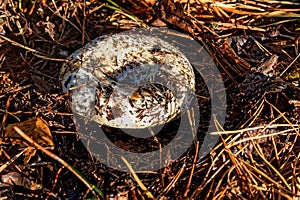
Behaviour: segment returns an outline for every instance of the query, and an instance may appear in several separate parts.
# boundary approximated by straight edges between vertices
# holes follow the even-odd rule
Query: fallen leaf
[[[31,181],[28,177],[17,172],[10,172],[6,174],[2,174],[0,177],[1,184],[0,185],[0,189],[1,187],[10,186],[20,186],[26,188],[30,190],[37,190],[42,189],[42,185],[40,184],[38,184],[32,180]]]
[[[13,128],[15,125],[19,128],[30,137],[37,143],[43,146],[52,147],[54,146],[51,133],[47,122],[40,117],[39,116],[35,116],[23,122],[13,124],[9,124],[6,129],[5,136],[6,137],[12,139],[14,142],[19,143],[21,148],[23,148],[27,146],[22,142],[21,137]],[[30,149],[24,153],[25,155],[24,163],[27,164],[31,158],[31,157],[35,155],[36,150],[34,149]]]

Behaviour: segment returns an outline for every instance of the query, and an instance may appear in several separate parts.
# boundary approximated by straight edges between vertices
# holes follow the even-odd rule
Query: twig
[[[50,151],[44,148],[40,145],[35,142],[26,134],[20,129],[17,127],[15,126],[13,127],[18,134],[26,140],[32,145],[46,154],[50,157],[58,162],[64,166],[69,170],[83,182],[96,196],[95,192],[103,199],[105,199],[104,195],[101,190],[100,190],[94,185],[88,182],[88,180],[73,167],[56,155]]]
[[[0,34],[0,38],[1,38],[11,43],[12,45],[20,47],[31,52],[36,56],[47,60],[57,61],[66,62],[66,59],[51,58],[46,56],[47,55],[41,55],[41,53],[40,52],[36,50],[21,44],[4,36]]]
[[[281,77],[293,64],[297,61],[300,56],[300,55],[299,53],[296,57],[285,69],[279,76]]]
[[[156,199],[152,194],[146,187],[139,178],[131,166],[126,159],[122,156],[121,157],[121,158],[128,168],[129,170],[132,174],[134,178],[137,182],[143,191],[144,191],[148,198],[152,199]]]
[[[199,141],[197,141],[196,148],[196,149],[193,162],[190,174],[186,188],[184,193],[184,197],[186,197],[189,191],[189,190],[191,183],[194,171],[198,156],[199,148]]]
[[[10,165],[18,158],[26,151],[29,150],[27,149],[31,147],[28,147],[26,148],[22,151],[9,160],[4,164],[3,163],[0,167],[0,173]]]
[[[210,134],[213,135],[230,134],[242,133],[243,132],[256,130],[261,129],[269,129],[281,127],[289,127],[291,126],[296,127],[300,126],[297,124],[271,124],[267,126],[260,126],[252,127],[241,129],[236,130],[222,131],[211,132]]]
[[[180,170],[178,172],[173,179],[164,190],[162,194],[164,194],[164,195],[168,193],[172,187],[174,187],[176,182],[177,182],[180,177],[184,171],[186,166],[186,164],[184,163]]]

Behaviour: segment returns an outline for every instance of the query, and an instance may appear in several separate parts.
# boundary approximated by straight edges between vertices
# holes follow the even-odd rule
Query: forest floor
[[[54,1],[0,0],[0,118],[1,122],[0,155],[0,199],[165,199],[300,199],[300,169],[298,163],[300,152],[299,124],[300,120],[300,64],[299,60],[300,16],[300,3],[296,0],[289,1],[243,0],[177,0],[144,0],[112,1],[60,0]],[[106,161],[112,157],[96,159],[79,137],[68,100],[70,96],[63,92],[59,76],[62,65],[67,62],[67,56],[99,36],[148,27],[173,30],[192,38],[208,52],[219,72],[217,76],[209,74],[201,78],[201,71],[197,76],[198,88],[202,88],[201,80],[211,77],[215,78],[214,85],[221,76],[225,88],[221,91],[214,91],[216,95],[223,91],[226,95],[225,105],[221,105],[226,111],[226,118],[222,125],[217,113],[206,114],[212,110],[212,97],[202,98],[198,100],[203,110],[195,140],[180,158],[163,160],[168,165],[155,171],[137,171],[128,164],[125,172],[109,166]],[[106,134],[115,145],[140,154],[150,149],[160,150],[173,138],[179,122],[175,121],[163,128],[164,133],[160,141],[139,140],[128,136],[116,129],[104,127]],[[200,159],[199,152],[206,139],[209,125],[216,127],[218,139],[209,152]],[[34,141],[28,139],[13,127],[17,126]],[[151,157],[145,159],[151,165]]]

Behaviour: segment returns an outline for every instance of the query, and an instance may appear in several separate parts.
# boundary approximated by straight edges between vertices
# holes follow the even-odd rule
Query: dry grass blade
[[[247,25],[242,25],[229,23],[223,22],[211,22],[212,27],[213,26],[216,26],[217,28],[217,29],[221,30],[236,29],[249,30],[265,32],[266,30],[267,29],[256,27],[255,27]]]
[[[196,188],[191,196],[192,199],[196,197],[212,182],[213,182],[214,178],[230,163],[230,160],[228,160],[221,165],[213,174],[210,174],[212,170],[212,169],[220,156],[224,153],[225,149],[222,149],[218,155],[216,155],[211,164],[208,171],[207,172],[201,184]],[[219,144],[215,149],[221,146]]]
[[[148,25],[144,23],[144,22],[134,15],[125,9],[121,7],[113,1],[111,0],[107,0],[111,5],[106,4],[105,7],[106,5],[106,7],[119,12],[121,13],[127,17],[135,21],[140,23],[142,27],[148,27]]]
[[[26,151],[29,150],[27,149],[32,147],[28,147],[26,148],[22,151],[9,160],[5,163],[0,166],[0,173],[10,165],[18,158]]]
[[[190,174],[187,185],[185,190],[184,195],[186,197],[190,189],[190,187],[192,180],[193,175],[195,168],[196,162],[198,157],[199,147],[199,142],[197,142],[196,147],[195,155],[194,158]]]
[[[275,185],[281,190],[287,192],[276,180],[274,180],[268,175],[264,172],[256,168],[250,164],[242,160],[240,160],[241,163],[242,161],[244,165],[248,168],[252,170],[268,180]]]
[[[96,193],[103,199],[105,198],[103,193],[95,186],[88,182],[84,176],[82,175],[74,168],[66,162],[56,155],[50,151],[44,148],[35,142],[22,131],[22,130],[15,126],[14,129],[17,133],[31,144],[35,147],[40,150],[47,155],[58,162],[64,166],[69,170],[85,184],[93,193],[96,192],[95,195],[96,195]]]
[[[285,74],[286,71],[299,59],[300,55],[299,53],[295,58],[285,69],[280,75],[280,76],[284,76],[282,75]]]
[[[299,131],[295,128],[288,118],[283,114],[285,113],[283,113],[275,106],[270,102],[267,100],[265,101],[275,110],[279,113],[290,126],[295,132],[298,136],[299,135]]]
[[[269,129],[283,127],[289,127],[292,125],[288,124],[271,124],[267,126],[260,126],[252,127],[241,129],[235,130],[223,131],[211,132],[212,135],[225,135],[241,133],[248,131],[252,131],[262,129]],[[294,124],[291,126],[297,127],[300,125]],[[263,137],[268,137],[266,136],[260,136]],[[277,133],[275,134],[273,135],[275,135],[279,134]],[[298,128],[295,129],[298,130]]]
[[[40,54],[42,53],[36,50],[21,44],[8,38],[9,37],[6,37],[0,34],[0,38],[1,38],[11,43],[12,45],[20,47],[31,52],[38,57],[48,60],[56,61],[65,62],[66,62],[66,59],[61,59],[48,57],[48,56],[44,54],[45,55]]]
[[[138,184],[145,193],[149,199],[156,199],[152,194],[146,187],[142,182],[133,169],[126,159],[122,156],[121,158],[128,168],[134,178],[137,182]]]
[[[266,159],[262,152],[260,147],[258,146],[260,145],[253,145],[256,151],[260,157],[264,162],[266,164],[275,172],[283,182],[288,189],[291,190],[291,188],[289,184],[288,184],[286,180],[278,170]]]
[[[161,194],[161,196],[165,195],[166,194],[170,191],[172,187],[175,187],[175,185],[178,180],[184,171],[185,169],[185,163],[180,169],[172,180],[167,186]]]

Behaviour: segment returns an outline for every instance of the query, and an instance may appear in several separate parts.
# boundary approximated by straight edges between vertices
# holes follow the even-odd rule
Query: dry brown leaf
[[[26,188],[30,190],[38,190],[42,189],[42,185],[37,183],[26,176],[20,173],[16,172],[10,172],[6,174],[2,174],[0,177],[1,182],[0,183],[0,187],[9,186],[20,186]]]
[[[21,137],[13,128],[15,125],[19,128],[30,137],[37,143],[43,146],[52,147],[54,146],[51,133],[47,122],[40,117],[39,116],[35,116],[23,122],[13,124],[9,124],[6,129],[5,136],[5,137],[13,139],[13,141],[20,144],[20,147],[25,147],[25,145],[20,141]],[[27,164],[31,158],[31,157],[35,155],[36,150],[34,149],[30,149],[24,153],[25,155],[24,163]]]

